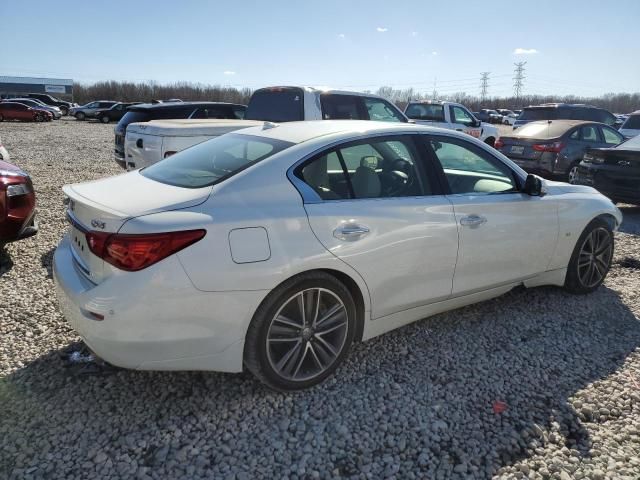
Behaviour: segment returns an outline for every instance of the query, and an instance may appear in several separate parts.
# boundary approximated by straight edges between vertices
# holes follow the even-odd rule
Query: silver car
[[[74,116],[78,120],[84,120],[87,118],[94,118],[98,110],[106,109],[110,108],[118,102],[114,101],[94,101],[81,106],[71,108],[69,111],[69,115]]]

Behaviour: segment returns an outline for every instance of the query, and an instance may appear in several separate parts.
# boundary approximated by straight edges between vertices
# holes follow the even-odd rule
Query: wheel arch
[[[365,304],[364,295],[356,281],[347,274],[338,270],[330,269],[319,269],[315,271],[323,272],[333,276],[347,287],[353,298],[356,308],[356,322],[357,328],[354,339],[357,341],[361,341],[363,335],[366,311]]]

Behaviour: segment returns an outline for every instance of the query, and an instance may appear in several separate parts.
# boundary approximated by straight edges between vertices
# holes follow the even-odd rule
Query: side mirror
[[[524,187],[523,192],[531,196],[536,196],[543,197],[547,192],[545,183],[543,179],[537,176],[532,174],[528,174],[525,183]]]
[[[482,125],[482,121],[478,119],[477,118],[474,122],[473,127],[476,128],[480,127]]]

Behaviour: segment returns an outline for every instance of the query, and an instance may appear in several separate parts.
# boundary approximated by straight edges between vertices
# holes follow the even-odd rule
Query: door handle
[[[460,224],[463,226],[476,227],[481,225],[487,222],[487,218],[477,215],[473,214],[468,216],[460,218]]]
[[[333,236],[338,239],[346,241],[354,241],[359,239],[367,235],[370,231],[368,227],[356,224],[345,224],[336,228],[333,232]]]

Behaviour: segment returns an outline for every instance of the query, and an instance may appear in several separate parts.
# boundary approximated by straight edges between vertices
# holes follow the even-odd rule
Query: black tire
[[[277,391],[293,391],[308,388],[321,383],[332,374],[345,358],[353,341],[357,326],[355,303],[348,289],[336,278],[324,272],[308,272],[292,278],[273,290],[261,304],[256,311],[247,332],[244,351],[244,364],[253,375],[268,387]],[[298,352],[302,351],[301,355],[290,355],[294,363],[300,363],[291,379],[284,376],[273,363],[275,354],[272,349],[281,348],[287,350],[291,344],[278,343],[272,344],[272,325],[277,322],[276,317],[296,299],[300,296],[304,305],[308,305],[304,295],[308,292],[316,290],[330,300],[341,300],[346,320],[339,320],[343,326],[334,331],[345,338],[340,340],[340,348],[330,350],[322,345],[327,343],[312,332],[309,339],[307,329],[300,328],[299,334],[289,337],[290,333],[295,330],[288,326],[284,327],[277,325],[273,327],[288,330],[286,338],[291,338],[290,342],[294,342],[291,352],[300,344]],[[312,378],[295,379],[302,365],[309,366],[310,362],[320,369]],[[321,302],[319,293],[317,297],[312,297],[312,303],[316,304],[313,324],[321,315]],[[325,354],[336,356],[330,361],[326,359]],[[327,361],[327,366],[323,368],[321,358]],[[281,361],[292,352],[282,354]],[[291,362],[285,359],[283,369]],[[337,319],[338,315],[330,315],[331,318]],[[307,377],[312,374],[307,371]],[[269,348],[267,344],[275,346]],[[327,314],[327,309],[322,314]],[[308,349],[312,354],[307,354]]]
[[[68,114],[68,108],[63,106],[61,106],[59,107],[61,111],[63,116],[69,115]]]
[[[596,218],[589,223],[580,236],[574,248],[568,267],[564,287],[568,292],[576,294],[584,294],[593,292],[603,283],[610,268],[613,256],[614,248],[614,238],[612,229],[608,222],[601,218]],[[584,280],[587,267],[581,266],[581,256],[584,261],[589,257],[589,253],[584,250],[589,248],[587,243],[589,236],[598,231],[597,235],[608,235],[609,248],[600,254],[595,253],[591,255],[590,261],[594,264],[593,268],[597,269],[597,275],[602,275],[594,284]]]
[[[75,118],[80,121],[81,121],[85,120],[86,116],[85,113],[81,112],[77,112],[75,115]]]
[[[36,123],[37,122],[43,122],[44,120],[43,116],[39,114],[37,114],[34,119]]]
[[[0,114],[0,122],[3,122],[4,120],[4,118],[2,114]]]
[[[99,118],[100,122],[106,124],[110,123],[110,118],[108,116],[104,115]]]
[[[494,147],[495,142],[495,138],[493,137],[488,137],[485,141],[486,144],[492,147]]]

